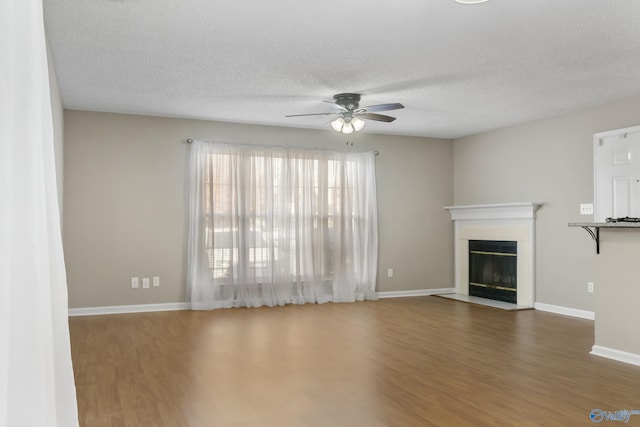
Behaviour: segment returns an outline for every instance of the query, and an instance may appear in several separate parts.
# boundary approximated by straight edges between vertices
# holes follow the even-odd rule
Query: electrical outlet
[[[588,282],[587,285],[587,292],[590,293],[594,293],[594,283],[592,282]]]
[[[139,288],[139,278],[137,277],[131,277],[131,287],[132,289],[136,289]]]
[[[580,204],[580,214],[583,215],[593,215],[593,204]]]
[[[390,278],[394,276],[394,272],[392,268],[389,268],[387,272],[388,277]]]
[[[150,282],[149,278],[146,277],[142,279],[142,285],[143,289],[148,289],[150,286]]]
[[[156,276],[157,277],[153,277],[153,287],[159,287],[160,285],[160,278]]]

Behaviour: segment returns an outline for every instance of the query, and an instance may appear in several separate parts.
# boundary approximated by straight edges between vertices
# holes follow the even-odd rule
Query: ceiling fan
[[[334,130],[347,134],[361,130],[366,122],[362,119],[386,122],[393,122],[397,118],[386,115],[376,113],[380,112],[405,108],[401,103],[393,103],[381,104],[364,107],[358,107],[362,95],[353,93],[341,93],[333,96],[333,101],[322,101],[332,104],[338,108],[338,111],[321,113],[316,113],[289,115],[284,117],[293,117],[323,115],[337,115],[338,117],[330,123]]]

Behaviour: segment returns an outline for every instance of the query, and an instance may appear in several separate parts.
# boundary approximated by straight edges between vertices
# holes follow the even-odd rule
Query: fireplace
[[[527,307],[533,307],[535,302],[535,228],[536,212],[543,203],[531,202],[486,205],[451,206],[444,208],[450,211],[452,219],[455,223],[455,294],[468,298],[477,298],[471,293],[478,291],[477,287],[472,292],[471,282],[487,285],[488,291],[503,290],[497,287],[506,288],[515,287],[517,291],[504,291],[515,294],[516,306]],[[476,279],[470,280],[470,244],[474,241],[512,242],[516,246],[515,256],[506,255],[511,259],[515,259],[515,281],[501,279],[496,282],[486,283],[483,275],[481,280]],[[500,276],[504,276],[504,269],[511,271],[511,267],[504,267],[505,258],[501,258],[502,266],[498,268]],[[479,252],[501,252],[501,250],[481,250]],[[482,267],[483,274],[488,275]]]
[[[473,240],[469,240],[469,295],[517,304],[517,241]]]

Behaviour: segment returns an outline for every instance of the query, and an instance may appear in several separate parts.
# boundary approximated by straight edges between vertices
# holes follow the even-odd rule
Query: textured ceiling
[[[361,92],[363,105],[401,101],[407,108],[387,113],[398,118],[394,123],[368,122],[363,132],[454,138],[567,112],[640,93],[640,0],[491,0],[483,4],[463,5],[450,0],[322,1],[286,0],[259,1],[181,0],[44,0],[46,26],[65,108],[312,128],[327,128],[328,116],[284,118],[289,114],[332,111],[329,104],[321,102],[340,92]]]

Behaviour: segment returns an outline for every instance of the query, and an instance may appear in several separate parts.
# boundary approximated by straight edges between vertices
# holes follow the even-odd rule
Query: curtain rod
[[[187,138],[186,141],[188,143],[192,143],[193,141],[193,139],[191,138]],[[380,155],[379,154],[379,153],[376,149],[374,152],[375,157],[376,156]]]

